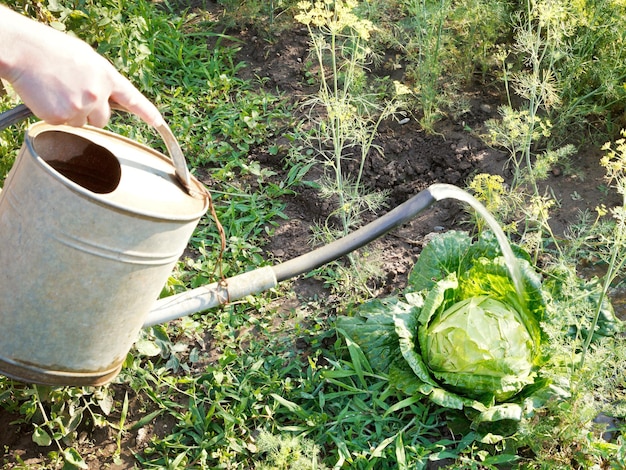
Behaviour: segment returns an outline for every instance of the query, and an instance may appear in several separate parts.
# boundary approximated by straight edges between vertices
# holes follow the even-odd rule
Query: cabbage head
[[[493,393],[497,401],[501,401],[515,394],[525,385],[532,382],[531,378],[534,364],[532,339],[518,312],[509,306],[485,295],[458,301],[419,331],[420,344],[425,362],[435,378],[450,389],[471,397],[478,397]]]

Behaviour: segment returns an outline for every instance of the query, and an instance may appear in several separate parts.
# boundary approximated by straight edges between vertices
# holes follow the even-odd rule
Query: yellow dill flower
[[[412,93],[411,89],[406,85],[394,79],[393,84],[394,84],[395,94],[398,96],[410,94]]]
[[[295,17],[297,21],[308,26],[312,25],[334,35],[340,34],[347,29],[364,41],[369,40],[372,32],[376,30],[376,26],[371,21],[359,18],[353,11],[358,5],[358,2],[351,0],[318,0],[312,5],[310,2],[302,1],[297,4],[300,11]]]
[[[475,176],[468,187],[474,192],[475,198],[484,203],[488,210],[492,211],[498,208],[502,202],[502,197],[505,193],[504,180],[501,176],[483,173]]]
[[[616,140],[613,144],[609,142],[606,143],[600,148],[607,153],[600,159],[600,165],[606,169],[606,179],[611,183],[619,193],[625,195],[626,193],[626,138],[621,138]],[[625,135],[623,129],[621,135]]]

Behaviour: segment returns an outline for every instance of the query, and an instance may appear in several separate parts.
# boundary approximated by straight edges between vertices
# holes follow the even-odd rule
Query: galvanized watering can
[[[209,194],[203,185],[190,175],[172,134],[159,129],[173,158],[108,131],[90,127],[53,126],[39,121],[27,130],[22,147],[0,193],[0,373],[22,381],[52,385],[103,385],[114,378],[142,328],[208,309],[274,287],[279,282],[309,271],[353,251],[407,221],[436,201],[431,189],[434,185],[368,225],[335,242],[278,265],[262,267],[222,281],[158,300],[163,286],[186,246],[197,224],[208,208]],[[0,131],[31,114],[28,108],[20,106],[0,115]]]

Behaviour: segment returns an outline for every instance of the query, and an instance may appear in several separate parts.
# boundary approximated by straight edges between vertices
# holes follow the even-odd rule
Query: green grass
[[[448,468],[591,468],[594,463],[617,469],[626,466],[623,364],[626,359],[621,338],[589,345],[584,368],[571,373],[571,398],[547,405],[541,413],[528,417],[517,434],[499,443],[484,443],[476,430],[464,428],[456,416],[419,397],[401,395],[391,384],[388,377],[374,372],[361,350],[334,329],[334,314],[347,306],[327,299],[297,299],[287,284],[217,309],[144,330],[128,356],[121,374],[111,385],[98,388],[29,386],[0,377],[0,405],[28,430],[46,455],[47,468],[80,467],[99,453],[80,446],[81,434],[108,427],[115,439],[118,454],[101,466],[120,461],[124,449],[140,429],[160,429],[133,457],[137,468],[205,468],[215,469],[286,468],[419,469],[436,464]],[[262,248],[285,213],[282,198],[296,191],[311,163],[296,113],[284,96],[265,90],[263,79],[243,80],[237,74],[247,66],[236,59],[238,41],[224,33],[223,25],[210,15],[177,10],[173,4],[140,1],[50,2],[49,13],[73,32],[96,45],[162,109],[185,151],[193,173],[210,181],[216,212],[225,230],[226,245],[221,270],[228,277],[265,263]],[[450,46],[437,72],[446,75],[456,53],[463,55],[462,81],[476,73],[487,77],[494,62],[495,42],[507,40],[507,16],[500,10],[491,16],[487,30],[470,20],[481,15],[460,15],[460,10],[477,12],[494,2],[455,2],[437,38]],[[208,215],[199,225],[190,242],[190,256],[179,263],[163,291],[166,295],[215,281],[220,270],[218,254],[220,235]],[[125,115],[115,116],[110,129],[157,148],[164,147],[153,131],[136,119]],[[26,126],[21,125],[0,134],[0,173],[4,175],[10,167]],[[581,49],[606,51],[613,64],[620,61],[619,51],[612,46],[610,32],[602,28],[595,44],[589,35],[575,44]],[[263,5],[243,1],[236,13],[251,12],[253,22],[261,17],[287,16],[288,5]],[[251,149],[286,156],[285,178],[248,157]],[[372,47],[398,47],[393,35],[405,38],[417,20],[414,15],[403,20],[403,31],[381,31]],[[603,91],[593,76],[579,93],[569,81],[567,103],[586,102]],[[405,6],[434,8],[442,2],[386,3],[370,7],[372,15],[384,11],[401,16]],[[468,46],[457,31],[469,31],[472,38],[483,37],[475,64],[467,59]],[[593,421],[600,412],[614,416],[612,441],[602,439],[603,428]],[[617,114],[614,93],[594,103],[601,115]],[[436,94],[422,97],[433,100],[432,117],[446,108]],[[578,355],[573,342],[555,346],[562,354]],[[599,2],[596,22],[605,17],[609,3]],[[623,74],[617,67],[612,85],[622,87]],[[2,459],[9,468],[28,468],[28,464]],[[428,77],[431,91],[440,89],[438,77]],[[285,311],[278,300],[287,299],[296,307]],[[562,122],[581,118],[569,109]],[[276,142],[283,135],[292,143],[288,149]],[[0,104],[4,110],[15,104],[5,97]],[[599,67],[588,74],[609,74]],[[418,61],[415,49],[407,58]],[[574,57],[567,66],[578,67]],[[405,44],[418,43],[417,35]]]

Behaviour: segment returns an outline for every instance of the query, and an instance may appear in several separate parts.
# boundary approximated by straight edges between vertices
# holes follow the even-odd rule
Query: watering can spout
[[[267,266],[240,274],[228,279],[203,286],[158,300],[146,319],[143,326],[147,327],[152,326],[183,317],[190,314],[207,310],[219,306],[255,293],[261,292],[275,287],[278,283],[273,267]]]
[[[280,282],[308,272],[343,256],[369,243],[395,228],[405,223],[430,206],[437,200],[432,193],[434,188],[448,185],[436,184],[424,190],[378,219],[344,237],[310,252],[277,265],[263,267],[217,282],[158,300],[144,322],[144,327],[152,326],[216,307],[241,298],[273,288]]]

